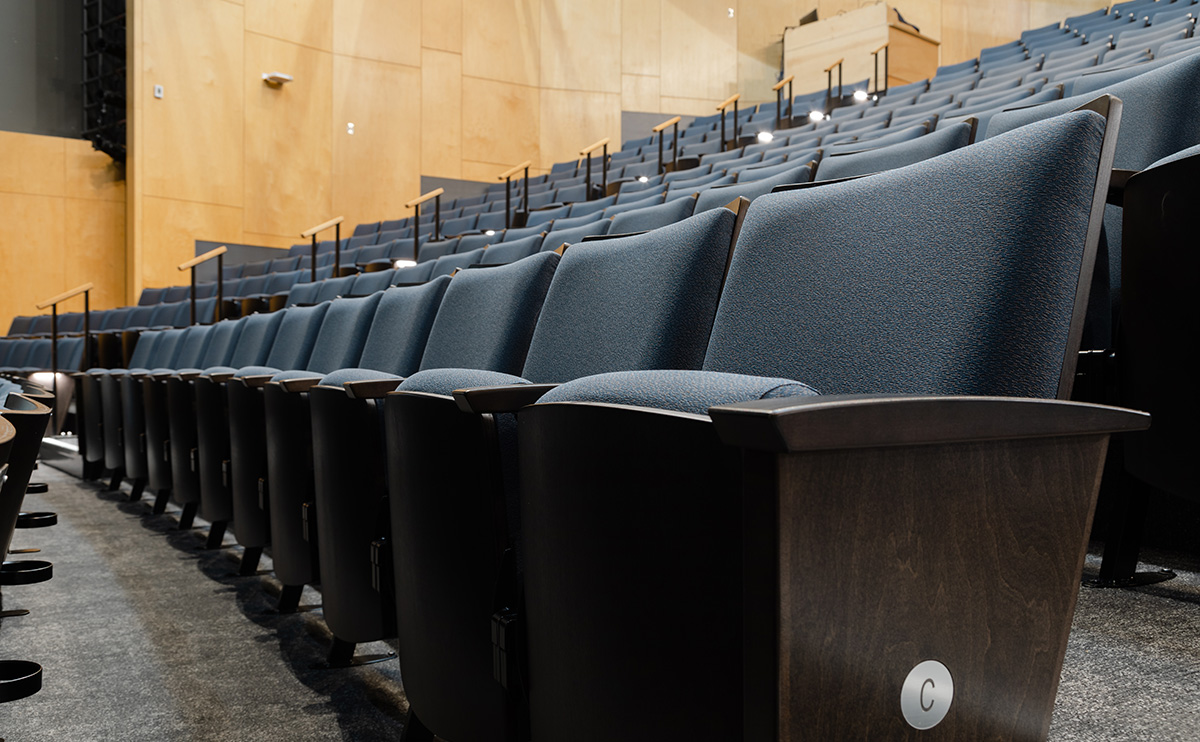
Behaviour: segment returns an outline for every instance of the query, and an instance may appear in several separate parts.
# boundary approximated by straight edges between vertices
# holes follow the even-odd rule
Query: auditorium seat
[[[690,194],[685,197],[658,205],[623,212],[613,217],[607,233],[613,235],[647,231],[678,222],[691,216],[697,200]]]
[[[702,373],[650,372],[602,375],[559,386],[519,413],[522,548],[532,737],[551,739],[725,739],[762,736],[777,724],[800,724],[821,739],[903,724],[892,694],[913,665],[934,655],[952,667],[956,685],[981,684],[979,696],[955,696],[957,720],[978,735],[1042,734],[1049,722],[1107,432],[1145,426],[1134,414],[1052,402],[935,399],[887,395],[998,395],[1065,399],[1069,397],[1089,261],[1094,259],[1106,176],[1104,119],[1081,111],[887,174],[759,198],[749,211],[730,268]],[[1037,409],[1074,421],[1035,443],[1023,431],[958,435],[918,410],[941,404],[977,405]],[[1037,485],[1014,467],[1036,471],[1065,444],[1088,462],[1075,476]],[[854,705],[812,703],[830,693],[828,670],[863,690]],[[877,411],[841,428],[805,413],[828,409],[851,415],[876,406]],[[973,493],[1003,507],[1006,526],[995,524],[991,506],[948,507]],[[977,536],[1000,527],[1016,541],[963,551]],[[843,217],[846,202],[873,216],[869,232]],[[913,613],[906,607],[935,593],[947,608]],[[996,601],[1019,584],[1040,598]],[[974,660],[980,642],[1000,650],[986,663]],[[855,499],[888,512],[867,519]],[[979,230],[991,238],[964,242],[960,234]],[[904,570],[877,569],[897,558]],[[988,470],[957,470],[971,460]],[[989,699],[1012,698],[1000,711]],[[983,603],[1002,611],[974,612]]]
[[[170,448],[171,498],[183,507],[179,523],[181,529],[189,528],[201,502],[201,469],[204,463],[217,466],[209,479],[220,478],[220,459],[209,458],[204,462],[200,460],[197,415],[196,379],[211,369],[236,368],[263,363],[270,352],[278,329],[286,313],[282,311],[268,314],[257,314],[231,322],[236,331],[232,348],[221,348],[229,339],[224,328],[216,336],[221,342],[210,342],[209,350],[198,368],[179,370],[166,379],[167,422]],[[212,520],[221,515],[228,519],[229,504],[211,501],[213,506],[202,515]],[[225,321],[217,327],[230,327]],[[154,426],[148,421],[148,429]]]
[[[383,291],[360,298],[344,298],[320,305],[325,311],[320,319],[310,319],[304,336],[311,344],[304,358],[288,364],[289,368],[267,365],[242,368],[224,385],[227,396],[229,461],[228,488],[232,501],[233,531],[239,544],[246,549],[242,571],[253,574],[263,547],[270,543],[272,507],[291,496],[284,486],[269,478],[267,469],[266,386],[272,382],[323,375],[332,371],[357,365]],[[287,562],[286,544],[280,544],[274,553],[277,576],[283,579]],[[307,452],[297,449],[291,452],[290,466],[299,466],[299,461]],[[288,325],[286,316],[276,343],[287,340]],[[220,543],[210,538],[210,547]],[[296,584],[284,579],[285,584]]]
[[[586,237],[596,235],[606,235],[611,231],[612,219],[604,218],[577,227],[552,231],[546,234],[540,248],[542,252],[556,250],[564,244],[574,244],[582,241]]]

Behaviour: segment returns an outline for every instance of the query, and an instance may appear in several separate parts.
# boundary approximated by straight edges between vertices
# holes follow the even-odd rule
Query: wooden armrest
[[[187,371],[185,372],[180,372],[175,374],[174,377],[185,381],[189,381],[199,377],[203,374],[201,371]]]
[[[304,378],[283,380],[279,382],[272,382],[280,385],[285,392],[293,393],[306,392],[312,388],[320,384],[322,377],[315,376]]]
[[[157,380],[164,380],[171,377],[175,375],[174,371],[165,370],[149,374],[143,376],[147,376],[152,379]]]
[[[262,374],[258,375],[251,375],[237,378],[246,388],[255,388],[264,387],[272,378],[274,374]]]
[[[394,390],[404,380],[400,378],[388,379],[365,380],[345,382],[343,388],[348,396],[355,399],[381,399]]]
[[[480,414],[512,412],[536,402],[545,394],[555,388],[559,384],[512,384],[454,390],[453,395],[459,410]]]
[[[767,399],[712,407],[709,414],[721,439],[730,445],[776,452],[786,452],[940,444],[1022,438],[1036,438],[1110,434],[1149,428],[1150,414],[1108,406],[1053,400],[993,397],[846,395]]]
[[[218,372],[211,374],[202,376],[202,378],[206,378],[214,383],[226,383],[235,376],[233,372]]]

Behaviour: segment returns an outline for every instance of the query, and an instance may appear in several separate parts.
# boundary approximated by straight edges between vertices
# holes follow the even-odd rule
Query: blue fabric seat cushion
[[[349,368],[331,372],[322,378],[321,384],[327,386],[339,386],[347,382],[386,379],[396,379],[398,384],[404,377],[386,372],[361,368]]]
[[[273,376],[281,373],[282,369],[266,366],[247,366],[234,370],[234,378],[240,378],[254,376],[269,375]]]
[[[456,389],[490,386],[522,384],[529,384],[530,382],[518,376],[498,372],[468,369],[445,368],[424,370],[407,378],[397,387],[397,391],[410,391],[444,395],[449,396]]]
[[[651,370],[607,373],[586,377],[560,385],[540,398],[539,403],[564,402],[586,402],[629,405],[704,415],[713,406],[761,399],[819,395],[817,391],[803,383],[787,379],[705,371],[673,370]]]

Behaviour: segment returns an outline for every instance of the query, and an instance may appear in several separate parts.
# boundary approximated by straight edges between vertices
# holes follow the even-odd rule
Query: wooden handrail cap
[[[301,233],[301,238],[308,238],[323,230],[341,223],[344,219],[343,215],[334,218],[308,229]]]
[[[681,121],[681,116],[675,116],[659,124],[652,129],[652,133],[658,133]]]
[[[740,93],[731,96],[717,106],[715,110],[722,111],[728,106],[732,104],[740,99]]]
[[[789,83],[791,83],[794,79],[794,75],[790,75],[784,79],[780,81],[772,87],[772,91],[777,91],[781,89]]]
[[[581,150],[580,150],[579,154],[583,156],[587,155],[593,151],[607,145],[610,141],[610,137],[605,137],[596,142]]]
[[[504,180],[532,165],[532,160],[526,160],[501,173],[497,176],[499,180]]]
[[[177,266],[177,270],[182,271],[188,270],[195,266],[224,254],[227,252],[227,247],[223,245],[193,258]]]
[[[844,62],[844,58],[840,58],[834,62],[822,71],[827,73],[831,71],[840,65]]]
[[[404,208],[411,208],[443,194],[444,193],[444,189],[440,187],[432,191],[426,193],[406,203]]]
[[[41,310],[83,293],[91,290],[94,286],[93,282],[88,282],[53,297],[43,302],[36,305],[37,309]]]

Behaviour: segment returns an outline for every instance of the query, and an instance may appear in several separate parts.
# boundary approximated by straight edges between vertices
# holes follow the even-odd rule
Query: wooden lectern
[[[913,27],[900,21],[895,9],[883,3],[854,10],[812,23],[786,29],[784,39],[784,76],[795,75],[795,87],[801,94],[825,89],[827,84],[826,67],[843,57],[842,80],[847,85],[869,78],[871,91],[925,79],[935,74],[939,61],[939,42],[915,31]],[[837,94],[838,74],[835,69],[832,76],[833,94]],[[887,51],[880,51],[878,61],[878,87],[874,53],[885,46]]]

